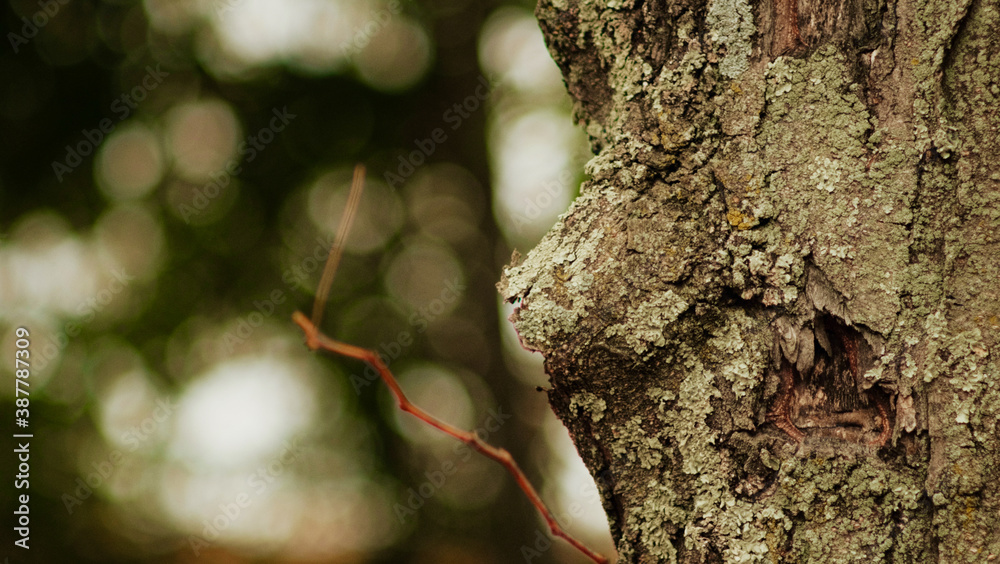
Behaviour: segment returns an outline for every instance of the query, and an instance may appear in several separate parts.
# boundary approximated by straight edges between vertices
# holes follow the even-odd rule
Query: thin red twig
[[[305,334],[307,346],[312,350],[320,349],[366,362],[378,371],[381,377],[392,393],[400,409],[413,415],[425,423],[470,446],[485,456],[494,460],[503,465],[514,478],[521,489],[545,520],[553,536],[561,537],[581,552],[599,564],[606,564],[609,559],[592,550],[563,530],[508,451],[502,448],[495,447],[479,439],[475,433],[464,431],[436,418],[408,400],[391,372],[375,351],[336,341],[322,334],[314,324],[301,312],[294,312],[293,319],[301,328]]]
[[[321,323],[330,287],[340,262],[346,238],[351,228],[360,200],[364,185],[365,171],[364,165],[358,163],[354,170],[348,201],[344,209],[335,239],[331,247],[323,273],[318,287],[312,315],[312,323],[318,327]]]
[[[427,424],[468,445],[485,456],[498,462],[505,467],[531,502],[543,516],[552,534],[565,540],[581,552],[599,564],[607,564],[607,558],[590,549],[563,530],[507,450],[495,447],[479,439],[475,433],[464,431],[434,417],[409,401],[398,384],[394,376],[375,351],[336,341],[322,334],[318,329],[330,286],[337,269],[345,241],[360,200],[365,172],[364,166],[359,164],[355,168],[350,194],[318,288],[311,321],[302,312],[295,312],[292,317],[294,322],[299,325],[305,334],[307,346],[312,350],[322,349],[333,353],[363,361],[375,368],[393,395],[400,409],[413,415]]]

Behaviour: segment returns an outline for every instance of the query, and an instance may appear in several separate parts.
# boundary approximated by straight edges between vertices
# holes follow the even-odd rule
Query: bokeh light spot
[[[454,373],[439,365],[426,364],[400,372],[397,378],[407,397],[414,403],[437,418],[461,429],[472,429],[475,425],[475,416],[473,404],[468,392],[460,378]],[[443,444],[450,447],[455,439],[428,425],[410,414],[395,408],[393,403],[393,415],[399,430],[411,440],[424,444]]]
[[[428,70],[431,60],[430,40],[423,28],[411,21],[400,16],[395,19],[388,21],[379,33],[377,41],[372,41],[356,56],[355,63],[362,80],[375,88],[386,91],[399,91],[408,88],[421,79]]]
[[[307,425],[312,417],[314,406],[310,387],[284,363],[277,358],[261,357],[233,360],[220,364],[187,389],[180,401],[177,432],[174,438],[173,455],[193,463],[217,466],[237,465],[265,457],[281,448],[282,443]]]
[[[561,74],[548,53],[536,20],[529,10],[511,6],[497,9],[485,23],[480,35],[479,48],[480,63],[484,70],[499,76],[501,81],[521,91],[529,92],[534,96],[546,91],[561,98],[565,96]]]
[[[554,109],[542,108],[495,122],[491,132],[493,168],[496,188],[494,195],[498,223],[511,241],[519,246],[526,243],[530,246],[544,234],[571,202],[571,175],[573,151],[578,133],[562,113]]]
[[[125,125],[110,133],[99,149],[96,161],[95,174],[98,186],[111,200],[129,200],[146,197],[159,182],[164,172],[164,160],[158,137],[154,132],[142,125]]]
[[[465,275],[460,263],[447,247],[427,241],[407,243],[400,253],[392,258],[385,276],[385,283],[391,295],[405,304],[407,309],[419,312],[426,318],[434,319],[449,314],[461,301],[465,283]]]
[[[160,220],[144,206],[132,204],[120,204],[112,207],[99,218],[94,230],[99,253],[108,257],[106,262],[118,265],[128,278],[151,279],[158,271],[163,259],[163,249],[165,244],[163,230]]]
[[[10,312],[42,314],[77,315],[87,299],[95,295],[100,287],[101,275],[91,247],[73,233],[63,217],[50,211],[39,211],[25,216],[15,224],[8,242],[0,247],[0,296]]]
[[[239,123],[228,103],[217,100],[205,100],[181,104],[172,109],[165,119],[167,143],[173,158],[174,171],[183,179],[194,182],[204,181],[215,175],[230,176],[226,166],[233,159],[232,166],[236,166],[235,157],[240,130]],[[228,184],[228,179],[220,184]]]
[[[425,166],[415,174],[412,180],[407,183],[407,207],[412,218],[425,234],[454,243],[460,243],[475,239],[479,232],[479,224],[483,217],[482,186],[466,168],[450,163]]]
[[[382,182],[369,177],[366,181],[365,187],[351,231],[345,243],[345,250],[362,254],[372,252],[383,247],[388,239],[397,233],[405,217],[402,204],[397,194]],[[331,237],[336,231],[347,203],[352,171],[345,169],[324,173],[312,185],[309,192],[308,213],[315,226]]]

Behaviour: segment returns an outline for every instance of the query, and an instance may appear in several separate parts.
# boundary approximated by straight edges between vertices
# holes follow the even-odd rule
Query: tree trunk
[[[1000,185],[998,5],[991,0],[541,0],[537,15],[595,151],[581,195],[535,250],[508,268],[499,289],[520,306],[512,317],[525,347],[542,352],[551,381],[549,397],[602,490],[620,562],[1000,562],[1000,385],[996,349],[1000,326]]]

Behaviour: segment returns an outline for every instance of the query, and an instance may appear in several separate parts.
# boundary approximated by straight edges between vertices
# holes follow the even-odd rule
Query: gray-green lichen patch
[[[752,8],[746,0],[711,0],[706,21],[709,27],[712,41],[726,47],[726,53],[722,58],[719,64],[719,70],[722,75],[731,79],[736,78],[749,68],[748,60],[753,47],[750,39],[757,30],[754,26]]]
[[[901,525],[891,518],[902,511],[911,511],[921,506],[924,493],[917,472],[898,474],[878,465],[860,464],[848,456],[831,458],[789,459],[782,464],[772,493],[754,502],[736,497],[729,490],[710,487],[711,479],[707,476],[699,480],[699,493],[692,505],[684,503],[669,486],[653,484],[647,489],[652,495],[642,506],[634,510],[630,523],[639,533],[642,540],[662,562],[677,562],[677,555],[670,545],[656,535],[664,529],[652,526],[653,522],[683,524],[684,546],[689,549],[711,545],[713,538],[727,538],[722,548],[724,562],[851,562],[864,559],[888,563],[882,556],[889,546],[909,562],[926,561],[924,539],[930,523],[918,520]]]
[[[741,242],[734,249],[730,270],[732,286],[741,291],[741,298],[748,300],[759,298],[764,305],[769,306],[794,303],[799,296],[798,284],[804,271],[804,263],[801,250],[778,241],[770,240],[762,244],[763,250],[753,248],[749,242]],[[778,256],[772,254],[782,250],[794,250]],[[742,236],[738,239],[734,237],[732,242],[743,241]]]
[[[730,323],[717,330],[707,343],[710,350],[718,351],[720,355],[719,373],[732,384],[732,391],[738,401],[755,389],[763,380],[763,367],[768,366],[768,360],[765,356],[765,350],[761,344],[751,342],[745,337],[745,333],[753,330],[756,325],[755,321],[741,311],[736,311],[730,318]]]
[[[924,337],[911,342],[924,362],[920,367],[910,359],[907,363],[907,369],[903,371],[903,376],[920,377],[924,383],[932,383],[938,375],[957,372],[964,376],[960,381],[964,391],[980,388],[980,383],[992,384],[985,375],[982,368],[988,365],[989,350],[981,330],[976,328],[954,334],[949,328],[945,314],[941,309],[924,318],[923,327]],[[916,382],[908,382],[911,387],[920,387]]]
[[[544,350],[552,344],[554,338],[573,334],[593,303],[588,291],[594,283],[597,270],[588,268],[589,262],[581,259],[594,255],[604,235],[604,230],[600,228],[590,229],[591,222],[580,221],[572,233],[555,235],[555,230],[545,237],[521,264],[508,267],[498,287],[508,301],[522,301],[516,314],[518,319],[517,328],[523,344],[535,350]],[[573,216],[574,211],[585,207],[604,197],[596,191],[589,191],[576,201],[566,216]],[[610,194],[606,204],[615,206],[616,198]]]
[[[598,397],[594,394],[586,392],[584,393],[574,394],[571,398],[569,408],[572,412],[581,408],[585,413],[589,413],[592,422],[596,423],[601,421],[607,406],[605,400]]]
[[[604,332],[606,338],[622,337],[635,353],[641,357],[646,358],[651,354],[652,347],[663,347],[666,343],[664,332],[665,328],[676,320],[690,305],[670,290],[653,296],[642,302],[636,307],[629,306],[627,313],[622,323],[610,325]]]
[[[658,410],[662,412],[665,408],[665,403],[674,401],[676,398],[676,394],[669,390],[665,390],[658,387],[653,387],[645,390],[645,395],[654,401],[657,406]]]
[[[673,544],[665,541],[664,522],[676,523],[683,532],[684,544],[689,548],[703,546],[720,533],[732,541],[725,550],[727,562],[756,562],[768,554],[765,528],[753,526],[760,510],[754,504],[737,498],[727,487],[726,464],[716,446],[718,435],[707,423],[713,409],[712,402],[721,396],[715,384],[718,373],[743,381],[744,393],[756,384],[746,367],[734,352],[750,347],[737,331],[724,330],[705,343],[705,351],[696,351],[679,342],[669,342],[677,366],[683,366],[685,375],[676,392],[652,388],[646,393],[658,406],[656,417],[661,422],[669,451],[675,452],[671,459],[680,458],[680,474],[692,477],[690,491],[681,499],[671,488],[672,480],[667,473],[658,487],[655,483],[648,489],[655,493],[640,507],[633,508],[627,518],[626,528],[637,533],[646,551],[666,562],[677,562],[677,554]],[[749,320],[739,311],[732,326],[747,326]],[[714,369],[704,365],[703,358],[712,359]]]
[[[559,266],[572,264],[577,257],[576,245],[570,244],[567,237],[551,235],[561,230],[557,229],[562,226],[562,222],[555,225],[549,236],[544,237],[522,264],[508,266],[505,270],[501,290],[506,297],[526,297],[529,292],[537,287],[549,287],[556,281],[547,281],[543,284],[538,284],[536,268],[541,264]],[[573,208],[585,208],[595,196],[594,191],[581,196],[566,214],[573,214]],[[591,250],[601,235],[599,231],[593,234],[597,239],[591,239],[584,251]]]
[[[746,153],[743,159],[763,158],[762,168],[776,172],[768,176],[764,194],[783,194],[775,202],[783,229],[796,233],[798,242],[807,249],[813,262],[827,275],[836,290],[845,297],[855,320],[888,335],[900,308],[900,294],[909,260],[906,215],[912,203],[889,189],[867,167],[871,133],[880,125],[861,98],[861,88],[848,73],[843,55],[831,45],[817,51],[808,60],[780,57],[768,65],[765,75],[766,80],[764,117],[756,135],[757,146],[769,148],[765,153]],[[797,251],[791,246],[780,245],[771,251],[781,255]]]
[[[817,189],[823,190],[832,193],[836,187],[842,180],[842,173],[840,161],[824,156],[818,156],[814,158],[813,172],[808,179],[814,182]]]
[[[611,444],[612,453],[616,456],[624,459],[631,463],[638,462],[641,468],[648,469],[660,466],[663,446],[657,434],[649,432],[643,428],[642,418],[636,416],[629,419],[623,427],[611,426],[616,437]]]
[[[835,457],[818,456],[811,458],[786,460],[782,467],[777,490],[766,502],[773,510],[783,509],[786,515],[799,515],[803,522],[794,530],[794,535],[778,533],[774,541],[779,547],[790,541],[791,548],[790,561],[849,562],[861,559],[888,562],[885,555],[890,546],[897,559],[904,555],[903,562],[927,561],[925,536],[928,531],[928,520],[917,519],[900,525],[892,517],[901,512],[911,512],[921,506],[924,494],[920,472],[901,472],[873,461],[861,463],[849,456],[842,455]]]
[[[683,503],[676,494],[676,489],[673,484],[652,480],[645,488],[649,493],[637,508],[632,511],[627,519],[627,529],[636,532],[644,551],[659,559],[659,562],[677,563],[677,553],[672,541],[674,532],[684,527],[687,522],[689,512],[682,507]],[[620,548],[625,559],[630,548],[628,540]]]
[[[519,311],[522,319],[529,321],[520,325],[518,332],[523,343],[532,350],[541,350],[544,345],[549,342],[553,334],[570,334],[577,325],[584,310],[573,308],[568,308],[544,296],[544,294],[539,294],[532,302],[532,309],[523,309]],[[532,323],[530,321],[543,315],[546,320],[544,324]],[[548,281],[543,278],[539,280],[544,284]],[[524,315],[529,312],[535,315]]]
[[[718,454],[713,445],[716,439],[716,431],[707,425],[707,417],[713,410],[711,399],[721,397],[714,381],[714,374],[706,369],[696,354],[684,343],[678,343],[673,347],[677,352],[677,359],[685,364],[686,374],[676,394],[677,400],[672,409],[665,409],[657,414],[657,418],[662,422],[670,437],[677,443],[679,453],[682,458],[682,472],[689,474],[697,474],[718,467]]]

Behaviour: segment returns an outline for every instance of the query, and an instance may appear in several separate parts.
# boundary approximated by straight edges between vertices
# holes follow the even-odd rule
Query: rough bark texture
[[[536,13],[595,152],[581,196],[534,251],[508,268],[499,289],[520,306],[512,318],[526,347],[543,352],[551,382],[550,399],[601,488],[621,562],[1000,562],[1000,373],[997,362],[1000,321],[1000,141],[998,137],[1000,10],[993,0],[541,0]]]

